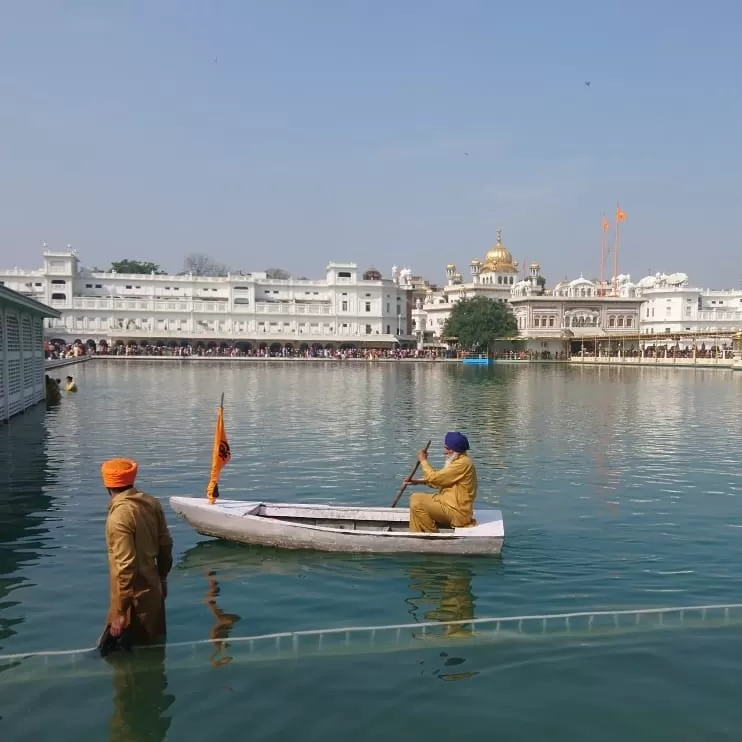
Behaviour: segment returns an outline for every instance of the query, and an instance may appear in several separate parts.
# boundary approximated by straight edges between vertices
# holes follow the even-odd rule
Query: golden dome
[[[510,252],[502,245],[501,238],[501,229],[498,229],[496,245],[490,250],[486,254],[481,270],[482,273],[490,272],[507,273],[517,273],[517,269]]]

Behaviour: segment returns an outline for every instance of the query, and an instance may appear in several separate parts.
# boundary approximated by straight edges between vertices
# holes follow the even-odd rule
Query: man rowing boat
[[[448,432],[444,440],[444,452],[447,460],[443,468],[436,470],[429,464],[427,451],[421,450],[417,456],[425,476],[421,479],[406,478],[406,482],[413,485],[425,485],[438,490],[438,494],[414,493],[410,495],[410,530],[414,532],[437,532],[439,526],[457,528],[476,525],[473,516],[473,507],[477,492],[477,477],[475,467],[467,452],[470,447],[467,437],[459,432]]]

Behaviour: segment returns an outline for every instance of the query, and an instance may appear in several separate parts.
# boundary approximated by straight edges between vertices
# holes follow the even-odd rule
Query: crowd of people
[[[79,344],[66,345],[46,343],[46,360],[53,360],[84,356],[145,357],[162,357],[249,358],[322,359],[342,360],[346,359],[371,360],[434,360],[444,358],[457,358],[456,352],[441,349],[431,350],[407,349],[403,348],[383,349],[358,348],[354,347],[326,348],[318,346],[302,346],[298,348],[277,345],[255,348],[241,344],[205,344],[186,345],[120,344],[110,345],[103,343],[96,346]]]

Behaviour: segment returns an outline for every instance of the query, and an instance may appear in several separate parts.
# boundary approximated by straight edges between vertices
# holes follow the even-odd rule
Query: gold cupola
[[[486,253],[484,260],[481,266],[481,273],[517,273],[517,267],[514,262],[511,254],[502,244],[502,230],[498,228],[496,245]]]

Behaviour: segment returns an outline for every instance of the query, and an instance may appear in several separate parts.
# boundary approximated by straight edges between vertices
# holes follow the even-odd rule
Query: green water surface
[[[37,409],[0,429],[0,655],[90,648],[98,637],[106,610],[107,574],[103,529],[108,499],[98,476],[102,459],[131,455],[140,462],[139,487],[161,497],[204,494],[216,406],[223,390],[232,455],[220,488],[223,497],[388,505],[414,460],[414,451],[432,436],[433,464],[441,463],[439,442],[449,428],[469,434],[480,479],[479,502],[503,509],[507,541],[501,558],[358,557],[252,549],[201,538],[168,512],[177,552],[168,601],[169,646],[106,662],[89,652],[0,661],[0,738],[10,740],[310,740],[445,739],[729,740],[742,738],[737,688],[742,667],[742,612],[666,616],[665,622],[602,619],[600,626],[558,621],[499,627],[383,630],[242,642],[235,639],[272,632],[675,606],[742,603],[740,473],[742,374],[719,370],[574,368],[554,365],[471,368],[447,364],[163,364],[96,361],[77,368],[78,391],[52,410]]]

